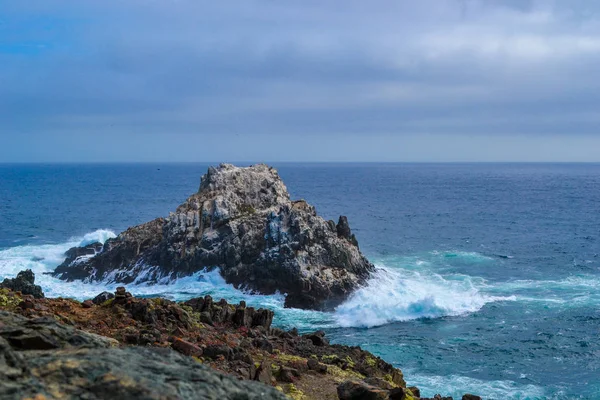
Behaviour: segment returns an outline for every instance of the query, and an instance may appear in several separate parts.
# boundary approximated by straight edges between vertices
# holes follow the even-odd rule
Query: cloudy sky
[[[223,1],[185,0],[0,0],[0,161],[456,161],[600,161],[600,2],[593,0],[383,0]]]

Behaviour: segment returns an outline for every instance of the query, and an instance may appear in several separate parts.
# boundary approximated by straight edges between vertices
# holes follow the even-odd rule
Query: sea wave
[[[70,297],[79,299],[88,298],[105,288],[105,284],[84,284],[80,282],[68,282],[61,281],[49,275],[65,258],[65,252],[72,247],[85,245],[95,242],[103,243],[110,238],[116,237],[115,233],[109,230],[101,229],[87,234],[81,237],[74,237],[63,243],[57,244],[33,245],[27,245],[8,248],[0,251],[0,278],[11,278],[17,275],[21,270],[30,269],[36,274],[36,284],[40,285],[48,297]]]
[[[467,393],[484,394],[486,399],[495,400],[546,400],[555,398],[546,394],[544,388],[530,383],[521,383],[508,380],[492,380],[486,381],[458,375],[437,376],[429,375],[421,375],[418,371],[404,370],[405,376],[409,376],[410,380],[406,383],[419,387],[422,396],[431,397],[438,393],[452,396],[455,398],[461,398],[463,394]]]
[[[489,302],[515,300],[514,296],[492,296],[483,294],[474,283],[474,279],[470,276],[454,274],[450,277],[432,273],[426,273],[398,268],[391,268],[380,265],[366,286],[357,291],[345,302],[336,309],[335,316],[338,325],[342,327],[372,327],[400,321],[422,318],[433,318],[447,316],[455,316],[477,311]]]
[[[86,234],[79,241],[78,246],[82,247],[94,243],[99,242],[103,244],[109,239],[117,237],[113,231],[104,229],[100,229]],[[75,238],[74,241],[78,241]]]
[[[600,305],[600,279],[599,275],[585,274],[566,277],[565,279],[547,280],[511,280],[493,285],[488,288],[489,293],[499,294],[510,293],[516,297],[518,301],[534,303],[546,307],[552,307],[571,308],[595,306]]]

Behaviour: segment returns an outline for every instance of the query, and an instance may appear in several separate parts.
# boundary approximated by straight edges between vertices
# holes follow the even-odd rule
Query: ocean
[[[226,284],[215,270],[156,286],[136,285],[127,287],[136,296],[158,295],[179,300],[206,294],[274,309],[276,326],[309,330],[324,329],[333,342],[363,347],[402,369],[409,384],[420,387],[422,395],[476,393],[490,399],[600,399],[600,164],[274,164],[294,198],[305,198],[327,220],[346,215],[365,255],[380,268],[368,283],[332,313],[283,309],[283,295],[262,296],[243,293]],[[21,269],[32,268],[47,295],[86,299],[117,285],[66,283],[44,274],[62,262],[64,250],[76,245],[106,240],[130,226],[167,215],[196,190],[209,164],[194,164],[0,165],[0,279],[15,276]]]

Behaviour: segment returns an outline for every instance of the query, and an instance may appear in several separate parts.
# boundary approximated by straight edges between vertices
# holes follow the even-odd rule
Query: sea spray
[[[451,279],[431,272],[427,273],[399,268],[391,268],[379,265],[377,270],[366,286],[358,290],[344,303],[336,309],[335,318],[338,325],[342,327],[372,327],[386,324],[392,322],[403,321],[420,318],[433,318],[445,316],[454,316],[477,311],[490,302],[509,300],[515,300],[510,296],[505,297],[484,295],[474,284],[472,278],[465,275],[455,276]]]
[[[100,229],[93,232],[85,234],[80,240],[77,246],[81,247],[86,246],[90,244],[98,242],[104,244],[108,240],[116,237],[116,235],[113,231],[104,229]]]

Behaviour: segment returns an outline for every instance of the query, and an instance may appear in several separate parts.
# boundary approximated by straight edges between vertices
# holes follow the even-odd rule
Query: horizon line
[[[600,164],[600,161],[260,161],[238,160],[232,161],[228,160],[226,161],[0,161],[0,165],[99,165],[122,165],[181,164],[212,164],[217,165],[225,163],[228,164]]]

